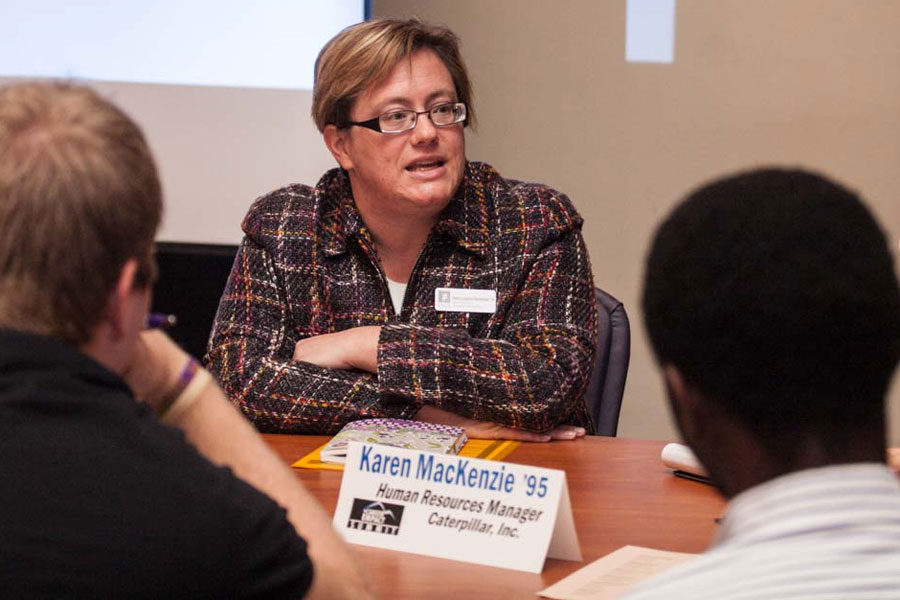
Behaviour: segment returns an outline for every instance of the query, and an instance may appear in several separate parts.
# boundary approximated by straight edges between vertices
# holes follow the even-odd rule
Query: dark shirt
[[[582,220],[567,197],[545,186],[506,180],[486,164],[469,162],[460,188],[438,219],[411,275],[400,314],[395,313],[372,238],[355,206],[347,173],[338,169],[327,172],[314,189],[297,183],[257,199],[243,223],[245,235],[220,303],[206,361],[230,397],[262,431],[333,434],[349,421],[369,417],[412,418],[422,405],[430,405],[468,417],[540,432],[565,423],[592,427],[583,399],[594,353],[597,319],[590,263],[581,233]],[[368,325],[381,326],[377,375],[360,371],[330,369],[292,361],[294,346],[299,339]],[[497,292],[497,310],[492,314],[435,311],[435,289],[439,287],[489,289]]]
[[[179,430],[162,425],[146,407],[136,402],[122,380],[87,356],[53,339],[0,329],[0,598],[300,598],[311,584],[312,570],[305,545],[276,503],[226,469],[212,465],[187,443]]]

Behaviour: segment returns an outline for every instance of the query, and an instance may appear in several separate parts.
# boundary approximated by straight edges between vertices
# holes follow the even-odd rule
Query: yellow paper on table
[[[460,451],[459,456],[501,461],[522,443],[517,441],[469,439]],[[344,464],[330,463],[321,461],[320,455],[323,445],[296,461],[291,466],[295,468],[301,468],[340,471],[344,470]]]

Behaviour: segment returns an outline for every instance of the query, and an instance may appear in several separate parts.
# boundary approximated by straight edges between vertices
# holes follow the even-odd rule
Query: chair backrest
[[[159,242],[156,248],[156,257],[159,275],[154,287],[153,311],[173,314],[178,317],[178,324],[168,331],[169,335],[194,357],[201,359],[205,353],[210,332],[220,299],[237,251],[237,246],[227,245],[194,244]]]
[[[612,436],[616,435],[621,405],[630,357],[630,324],[623,304],[615,298],[599,288],[595,288],[595,297],[598,305],[599,321],[599,329],[596,353],[591,377],[586,390],[585,400],[593,421],[597,435]]]

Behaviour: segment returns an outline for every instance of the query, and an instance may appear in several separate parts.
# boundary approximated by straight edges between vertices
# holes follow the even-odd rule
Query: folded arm
[[[535,259],[522,284],[506,298],[498,298],[498,306],[506,302],[496,336],[476,339],[463,329],[424,327],[408,324],[392,324],[382,327],[378,349],[378,378],[382,391],[466,417],[536,432],[547,432],[559,425],[579,419],[584,408],[583,393],[589,375],[595,349],[597,318],[590,268],[582,238],[577,231],[570,231],[545,247]]]
[[[334,369],[357,369],[376,373],[382,394],[406,398],[417,405],[425,405],[416,416],[423,420],[450,422],[453,414],[483,425],[504,426],[501,434],[509,436],[508,427],[536,432],[551,432],[556,437],[571,437],[572,428],[555,429],[578,416],[583,405],[582,396],[594,354],[597,318],[591,277],[580,235],[574,233],[549,244],[537,258],[522,287],[512,294],[496,339],[473,338],[466,330],[398,323],[377,327],[361,327],[301,340],[295,344],[294,358]],[[481,426],[481,434],[488,435],[492,430]],[[539,435],[526,438],[540,442]]]
[[[411,418],[419,408],[409,401],[399,398],[383,398],[374,373],[352,368],[333,368],[294,359],[295,346],[301,337],[289,326],[290,306],[268,253],[248,237],[242,244],[221,300],[206,359],[210,369],[233,401],[261,431],[314,434],[334,434],[346,423],[357,419],[378,417]],[[311,295],[294,302],[311,302]],[[311,355],[322,356],[322,351],[313,349]]]
[[[570,424],[588,425],[583,396],[594,354],[597,318],[589,260],[579,231],[572,228],[549,242],[528,263],[529,267],[515,286],[498,284],[498,310],[488,325],[488,337],[474,337],[466,329],[373,320],[378,324],[333,332],[313,317],[328,312],[317,292],[288,300],[269,252],[248,236],[243,243],[220,305],[206,361],[228,394],[260,430],[303,433],[334,433],[348,421],[370,417],[416,418],[423,405],[472,420],[537,433],[552,433],[558,426]],[[293,326],[292,310],[305,312],[300,334]],[[312,321],[325,331],[318,335]],[[316,265],[302,265],[311,272]]]

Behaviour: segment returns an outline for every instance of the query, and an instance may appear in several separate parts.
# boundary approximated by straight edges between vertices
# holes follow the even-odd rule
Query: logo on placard
[[[356,498],[355,497],[348,521],[347,527],[350,528],[394,535],[398,534],[404,506]]]

